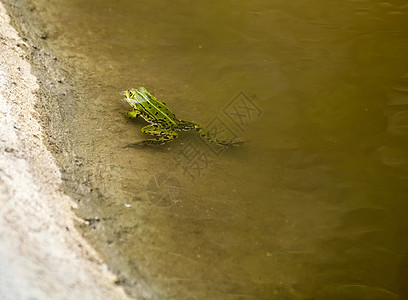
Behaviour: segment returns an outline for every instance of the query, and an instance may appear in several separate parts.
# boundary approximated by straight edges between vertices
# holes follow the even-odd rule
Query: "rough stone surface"
[[[0,299],[127,299],[122,289],[114,285],[114,277],[99,260],[96,253],[91,249],[74,228],[75,217],[71,210],[74,202],[61,191],[61,177],[53,158],[42,142],[42,131],[34,106],[37,100],[35,92],[38,88],[35,77],[30,73],[30,65],[26,60],[26,46],[9,23],[9,18],[0,2]]]

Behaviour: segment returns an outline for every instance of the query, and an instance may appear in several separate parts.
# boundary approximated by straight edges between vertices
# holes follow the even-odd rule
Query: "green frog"
[[[153,135],[158,138],[148,139],[136,143],[133,145],[150,145],[157,144],[162,145],[179,137],[176,131],[186,131],[195,130],[206,140],[220,146],[227,147],[238,144],[240,142],[235,142],[223,141],[212,135],[201,126],[199,124],[178,119],[172,111],[167,107],[165,103],[159,101],[143,87],[136,89],[132,88],[124,92],[126,97],[126,100],[134,109],[126,114],[130,118],[134,118],[141,117],[150,124],[141,129],[142,133]]]

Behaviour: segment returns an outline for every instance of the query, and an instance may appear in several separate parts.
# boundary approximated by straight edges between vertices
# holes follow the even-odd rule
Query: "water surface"
[[[55,96],[66,105],[60,125],[65,137],[65,170],[66,188],[80,203],[79,215],[88,220],[84,233],[100,252],[109,266],[120,275],[120,281],[133,296],[156,299],[407,299],[408,239],[407,203],[408,153],[408,5],[403,1],[251,1],[95,1],[34,0],[34,12],[44,18],[45,43],[65,65],[73,81],[77,97],[72,99]],[[127,144],[146,138],[139,130],[146,122],[126,120],[123,113],[128,109],[121,94],[126,88],[143,86],[173,109],[177,116],[247,140],[241,147],[224,150],[204,143],[192,133],[181,134],[179,139],[162,147],[132,148]]]

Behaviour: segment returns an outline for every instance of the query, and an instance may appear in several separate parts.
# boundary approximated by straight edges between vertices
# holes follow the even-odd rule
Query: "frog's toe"
[[[162,145],[166,143],[171,141],[174,137],[170,135],[168,136],[163,136],[157,139],[148,139],[140,141],[130,144],[127,146],[125,147],[136,147],[147,146]]]
[[[136,148],[148,146],[161,145],[162,143],[154,141],[148,140],[142,140],[144,141],[140,141],[133,143],[131,143],[123,147],[126,148]]]
[[[243,144],[243,143],[247,141],[243,139],[238,139],[236,140],[232,140],[230,143],[231,146],[239,146]]]
[[[239,146],[245,142],[245,140],[244,140],[238,139],[240,140],[233,140],[225,142],[219,142],[218,144],[221,146],[226,147],[226,148]]]

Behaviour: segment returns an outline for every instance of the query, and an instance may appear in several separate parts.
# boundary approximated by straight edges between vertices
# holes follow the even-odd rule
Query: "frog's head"
[[[132,88],[132,89],[127,90],[124,92],[126,99],[134,99],[136,97],[137,93],[137,89]]]
[[[131,89],[124,91],[125,99],[125,100],[129,105],[133,106],[137,103],[136,98],[137,100],[137,89],[131,88],[133,89]]]
[[[131,106],[135,106],[137,102],[138,103],[145,102],[147,101],[146,95],[146,91],[147,92],[145,88],[142,87],[137,89],[133,88],[129,89],[124,92],[126,98],[125,99]]]

